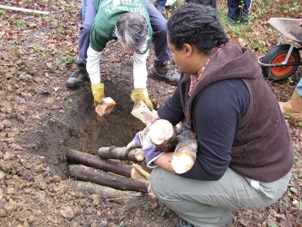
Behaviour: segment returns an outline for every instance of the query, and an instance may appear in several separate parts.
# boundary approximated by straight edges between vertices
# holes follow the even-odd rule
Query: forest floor
[[[132,138],[135,132],[142,129],[142,124],[130,114],[133,104],[129,96],[132,89],[132,57],[122,51],[118,43],[110,42],[104,51],[101,63],[101,71],[106,89],[105,93],[116,101],[117,105],[112,113],[108,116],[101,118],[95,113],[88,81],[80,89],[70,90],[65,87],[66,81],[75,67],[73,61],[77,56],[77,38],[80,21],[79,10],[81,1],[21,0],[14,4],[7,0],[1,0],[0,4],[51,12],[46,15],[0,9],[0,100],[0,226],[93,226],[97,227],[114,226],[161,226],[165,227],[174,226],[178,218],[176,214],[167,208],[156,199],[144,193],[132,191],[123,191],[91,183],[79,181],[70,177],[65,154],[67,147],[95,155],[100,147],[111,146],[125,146]],[[295,121],[287,118],[291,130],[295,149],[295,161],[292,178],[284,196],[271,206],[260,209],[234,211],[232,226],[302,226],[302,188],[301,121]],[[248,26],[226,26],[226,30],[231,39],[254,50],[256,55],[263,54],[275,45],[278,35],[267,22],[270,17],[298,17],[295,9],[297,1],[286,1],[286,6],[273,1],[266,6],[267,12],[258,12],[263,9],[262,1],[253,1],[253,16]],[[300,67],[293,76],[284,81],[277,82],[266,79],[279,101],[285,101],[289,99],[302,73]],[[148,89],[155,108],[158,109],[173,92],[175,87],[164,82],[149,78]],[[218,8],[222,13],[227,10],[224,1],[218,0]],[[151,70],[154,55],[151,50],[147,70]]]

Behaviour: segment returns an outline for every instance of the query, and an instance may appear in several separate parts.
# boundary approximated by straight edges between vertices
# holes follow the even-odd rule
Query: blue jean
[[[157,0],[156,3],[157,5],[161,7],[165,7],[167,0]]]
[[[82,0],[82,9],[81,7],[82,13],[82,25],[80,28],[78,43],[78,51],[79,59],[78,59],[80,63],[86,64],[87,55],[87,51],[89,46],[90,40],[90,31],[91,29],[97,12],[93,0]]]
[[[82,0],[81,9],[80,10],[82,17],[82,23],[85,19],[86,5],[86,0]]]
[[[169,60],[171,56],[170,51],[168,47],[167,40],[167,19],[158,11],[154,5],[150,0],[146,0],[146,6],[149,14],[150,20],[151,25],[153,30],[152,42],[154,43],[154,49],[155,55],[158,60],[162,62],[165,62]]]
[[[153,30],[153,35],[152,40],[154,44],[154,49],[155,55],[158,60],[162,62],[168,61],[171,55],[168,48],[167,39],[167,20],[163,17],[150,0],[146,0],[146,6],[149,14],[150,20],[151,25]],[[78,51],[79,59],[78,59],[80,63],[86,64],[87,52],[89,45],[89,41],[90,31],[92,27],[97,11],[94,5],[94,0],[82,0],[82,10],[81,8],[82,16],[82,25],[80,29],[78,43],[79,47]]]
[[[246,18],[248,17],[250,13],[250,9],[252,4],[252,0],[227,0],[228,12],[228,17],[232,19],[232,20],[241,19],[242,17]]]

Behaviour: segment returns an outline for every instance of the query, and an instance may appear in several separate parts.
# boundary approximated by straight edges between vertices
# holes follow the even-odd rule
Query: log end
[[[137,118],[142,122],[147,125],[148,124],[154,120],[157,116],[157,112],[154,110],[151,111],[147,106],[144,101],[140,100],[134,104],[133,109],[131,113],[133,116]]]
[[[151,142],[155,145],[159,145],[168,140],[172,138],[172,137],[176,137],[176,134],[174,130],[173,126],[168,120],[162,119],[158,119],[152,123],[148,128],[148,132],[146,133],[150,136]]]
[[[135,168],[132,168],[141,175],[147,180],[151,179],[150,178],[150,173],[149,173],[143,169],[140,165],[134,163],[131,165]]]
[[[173,154],[171,162],[171,165],[174,171],[178,174],[182,174],[190,170],[193,166],[195,162],[196,158],[192,153],[183,151],[184,152],[175,153]]]
[[[144,153],[142,149],[143,148],[137,148],[135,149],[134,150],[134,154],[135,160],[139,162],[144,160],[145,156],[144,158]]]
[[[130,177],[134,179],[139,180],[140,180],[144,181],[149,180],[147,179],[140,173],[138,169],[134,168],[132,168],[130,173]]]
[[[110,97],[104,97],[106,98],[102,98],[102,103],[96,106],[95,110],[100,117],[110,114],[116,105],[116,102]]]

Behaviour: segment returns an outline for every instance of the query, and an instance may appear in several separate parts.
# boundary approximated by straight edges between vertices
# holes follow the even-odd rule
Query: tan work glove
[[[94,105],[96,106],[101,103],[102,103],[102,99],[104,96],[104,83],[96,83],[98,84],[94,84],[91,86],[93,98],[94,98]]]
[[[153,106],[151,100],[149,99],[148,92],[146,88],[136,88],[138,89],[134,89],[131,94],[131,98],[134,102],[135,103],[139,100],[141,100],[145,102],[148,107],[151,111],[153,110]]]

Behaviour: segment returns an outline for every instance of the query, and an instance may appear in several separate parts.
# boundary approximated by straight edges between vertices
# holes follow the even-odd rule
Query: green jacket
[[[149,35],[149,43],[150,45],[152,34],[152,29],[148,12],[146,7],[145,0],[94,0],[94,2],[97,12],[92,29],[90,35],[90,43],[92,48],[96,51],[102,51],[105,47],[108,41],[113,40],[113,31],[120,15],[124,13],[131,12],[141,15],[145,18],[148,23]]]

